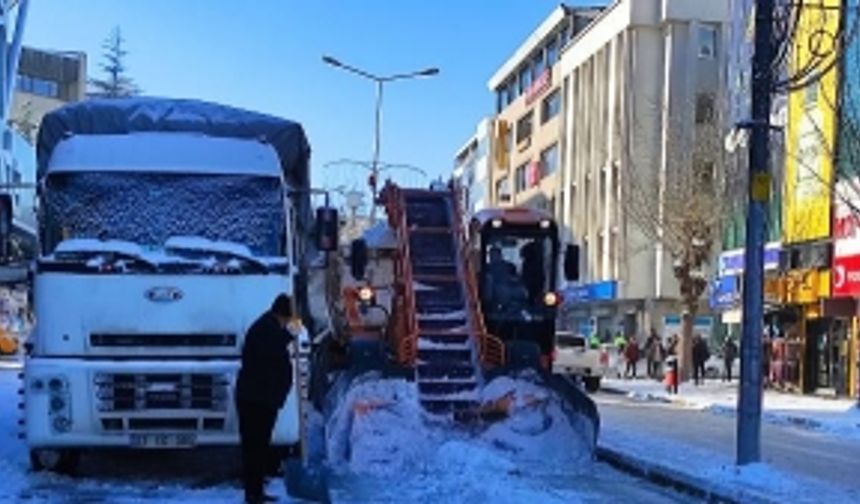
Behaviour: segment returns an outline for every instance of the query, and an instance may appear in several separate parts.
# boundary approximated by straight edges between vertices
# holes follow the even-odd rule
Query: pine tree
[[[134,82],[127,74],[127,68],[125,64],[125,58],[129,53],[124,47],[124,38],[119,27],[115,27],[102,46],[104,51],[102,55],[103,61],[100,66],[105,75],[105,79],[91,79],[90,83],[94,90],[91,94],[99,97],[116,98],[132,96],[139,94],[140,90]]]

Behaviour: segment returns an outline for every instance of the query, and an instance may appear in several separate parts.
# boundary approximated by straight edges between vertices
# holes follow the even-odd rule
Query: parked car
[[[556,340],[556,354],[552,370],[557,373],[569,374],[580,377],[583,381],[587,391],[592,392],[599,390],[601,379],[608,367],[608,355],[604,350],[590,348],[584,336],[567,332],[558,332]]]

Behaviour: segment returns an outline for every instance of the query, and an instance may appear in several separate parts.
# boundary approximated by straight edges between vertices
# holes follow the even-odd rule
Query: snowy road
[[[635,433],[649,441],[664,439],[683,443],[724,455],[731,459],[735,449],[735,418],[731,416],[720,416],[708,412],[686,409],[667,404],[637,402],[620,395],[598,394],[597,399],[603,426],[608,433],[616,432]],[[857,487],[857,476],[860,472],[860,442],[832,437],[817,432],[762,423],[762,451],[765,461],[775,468],[786,472],[815,478],[848,488]]]
[[[443,444],[439,451],[445,455],[445,465],[431,464],[383,475],[338,474],[331,482],[334,502],[353,503],[413,502],[578,503],[633,502],[641,503],[693,502],[687,498],[628,476],[600,463],[584,462],[575,466],[547,463],[523,464],[496,452],[472,444],[456,441]],[[42,473],[29,473],[25,446],[17,437],[17,369],[0,369],[0,481],[0,502],[53,503],[126,503],[139,502],[228,503],[242,501],[238,481],[238,454],[232,450],[211,450],[203,452],[125,452],[103,453],[83,458],[79,476],[73,478]],[[270,482],[269,491],[282,497],[282,502],[289,502],[280,483]]]

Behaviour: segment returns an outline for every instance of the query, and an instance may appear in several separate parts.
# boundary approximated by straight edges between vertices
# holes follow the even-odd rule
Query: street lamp
[[[323,62],[334,67],[350,72],[375,82],[376,86],[375,119],[373,160],[371,166],[371,177],[370,182],[373,200],[371,215],[371,221],[375,223],[376,201],[376,189],[379,172],[379,163],[381,128],[381,113],[383,89],[384,83],[415,78],[435,76],[440,72],[438,68],[432,67],[412,72],[393,74],[385,76],[380,76],[363,70],[345,63],[331,56],[322,55]]]

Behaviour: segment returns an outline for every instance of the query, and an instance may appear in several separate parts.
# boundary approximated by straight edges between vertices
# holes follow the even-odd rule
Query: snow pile
[[[569,464],[581,462],[590,457],[593,449],[594,427],[588,419],[580,415],[572,415],[566,412],[563,400],[553,392],[524,377],[516,378],[500,376],[488,384],[482,391],[482,402],[497,400],[508,394],[513,394],[513,414],[507,421],[491,424],[489,428],[481,434],[481,439],[497,448],[510,453],[519,460],[558,464]]]
[[[332,484],[334,499],[352,502],[440,502],[463,503],[483,502],[506,503],[538,502],[563,503],[580,502],[578,485],[571,485],[574,474],[591,468],[591,450],[587,432],[579,432],[580,427],[591,427],[586,419],[582,425],[571,425],[560,397],[526,378],[499,377],[479,392],[483,401],[499,399],[509,394],[513,396],[513,415],[505,421],[466,426],[425,414],[418,400],[417,388],[414,383],[396,379],[382,379],[374,372],[354,380],[327,421],[327,445],[328,461],[334,473]]]
[[[427,452],[435,443],[428,436],[415,434],[426,430],[423,423],[423,412],[418,399],[417,386],[404,380],[382,380],[377,373],[370,373],[356,379],[343,398],[337,402],[337,406],[326,425],[326,450],[329,463],[335,470],[347,470],[363,474],[388,474],[400,471]]]
[[[421,313],[417,314],[417,319],[420,321],[443,321],[465,319],[466,317],[466,312],[463,310],[458,310],[454,311],[439,313]]]
[[[445,447],[444,440],[474,446],[476,450],[485,450],[506,463],[536,462],[558,464],[570,464],[590,459],[593,446],[593,427],[589,420],[571,415],[565,411],[562,398],[526,378],[498,377],[478,393],[471,391],[446,396],[480,400],[485,403],[512,395],[511,417],[503,421],[495,422],[468,431],[448,420],[440,421],[427,415],[420,404],[416,385],[405,380],[381,379],[374,372],[357,379],[343,396],[327,423],[327,451],[329,464],[336,470],[379,475],[398,473],[417,464],[460,464],[459,459],[449,459],[456,451]]]
[[[763,407],[763,419],[768,423],[811,430],[849,439],[860,439],[860,409],[856,400],[823,398],[766,390],[764,394]],[[619,390],[625,392],[628,397],[635,400],[672,403],[689,408],[707,411],[718,415],[735,416],[737,411],[738,383],[709,382],[699,387],[689,383],[682,384],[677,395],[669,395],[661,384],[650,380],[632,381],[606,379],[603,384],[604,388]]]

